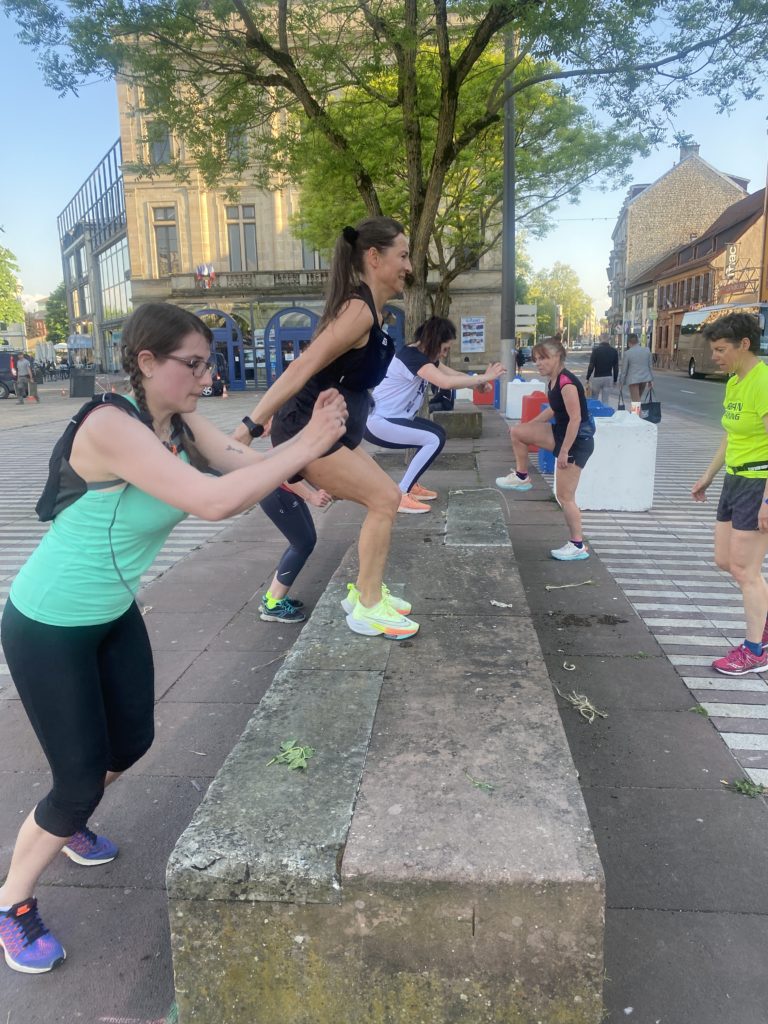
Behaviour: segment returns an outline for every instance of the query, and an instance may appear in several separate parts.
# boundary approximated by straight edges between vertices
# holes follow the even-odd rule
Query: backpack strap
[[[75,436],[79,428],[88,416],[96,409],[104,405],[111,405],[136,418],[151,428],[151,422],[147,415],[140,412],[138,408],[125,397],[114,393],[106,393],[88,401],[72,416],[63,433],[54,446],[49,462],[49,471],[47,480],[42,493],[34,509],[42,522],[50,521],[62,510],[72,504],[88,490],[88,485],[72,468],[69,463]]]

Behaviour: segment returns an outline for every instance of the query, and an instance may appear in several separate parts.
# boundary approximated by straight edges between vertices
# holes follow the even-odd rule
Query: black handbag
[[[623,389],[620,387],[618,402],[617,407],[617,411],[625,411],[626,409],[623,394]]]
[[[651,384],[648,389],[646,398],[641,401],[640,417],[650,423],[657,424],[661,421],[661,402],[653,399],[653,388]]]

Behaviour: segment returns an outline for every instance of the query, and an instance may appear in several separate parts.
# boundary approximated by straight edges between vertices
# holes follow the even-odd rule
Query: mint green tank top
[[[41,542],[21,569],[12,584],[9,596],[14,606],[24,615],[42,623],[58,626],[96,625],[115,620],[130,607],[142,577],[160,551],[172,529],[186,517],[185,513],[131,485],[125,485],[116,490],[92,489],[57,515]]]

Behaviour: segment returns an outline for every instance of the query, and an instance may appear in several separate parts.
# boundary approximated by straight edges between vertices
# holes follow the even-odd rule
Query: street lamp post
[[[502,276],[500,342],[502,359],[507,358],[509,373],[515,375],[515,325],[516,283],[515,247],[515,101],[512,89],[512,77],[510,73],[505,83],[506,95],[504,107],[504,142],[503,146],[504,160],[502,257]],[[508,30],[505,39],[505,67],[509,68],[515,60],[516,50],[515,32]]]

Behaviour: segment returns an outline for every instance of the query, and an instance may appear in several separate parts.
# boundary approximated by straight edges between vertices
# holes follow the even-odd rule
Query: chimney
[[[692,141],[680,143],[680,161],[681,163],[690,156],[699,154],[700,145]]]

